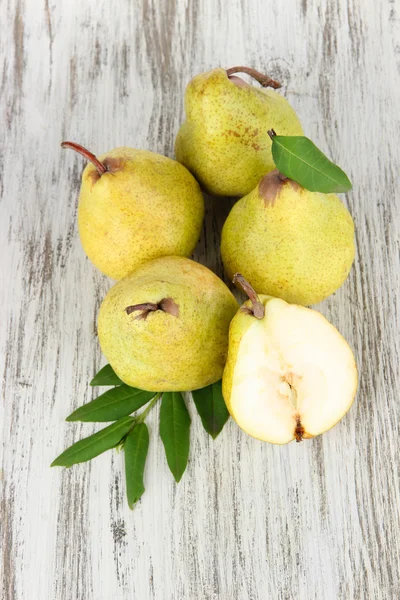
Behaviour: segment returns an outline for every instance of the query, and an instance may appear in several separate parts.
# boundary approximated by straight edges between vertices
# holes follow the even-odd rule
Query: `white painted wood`
[[[1,159],[0,177],[1,311],[0,341],[3,376],[1,418],[2,444],[2,599],[7,600],[267,600],[390,600],[400,597],[399,387],[399,135],[400,7],[392,0],[230,0],[164,0],[111,1],[107,0],[2,0],[0,13]],[[237,63],[254,66],[285,82],[284,92],[301,115],[307,134],[348,170],[355,189],[345,197],[357,226],[357,259],[346,285],[318,308],[340,329],[355,350],[361,375],[357,402],[343,421],[323,437],[298,445],[277,448],[246,437],[231,421],[215,443],[205,434],[193,410],[191,465],[178,487],[168,472],[157,432],[157,410],[150,416],[151,444],[146,473],[146,494],[132,513],[125,504],[121,455],[108,453],[92,462],[66,470],[48,468],[51,461],[65,446],[96,428],[63,423],[64,416],[92,395],[87,383],[102,361],[95,334],[96,312],[110,282],[94,269],[81,251],[76,226],[76,204],[83,161],[58,147],[64,137],[79,141],[97,153],[122,144],[146,148],[172,156],[174,136],[183,117],[183,89],[192,75],[218,65],[229,67]],[[208,199],[204,234],[194,257],[222,274],[218,252],[219,230],[231,203]]]

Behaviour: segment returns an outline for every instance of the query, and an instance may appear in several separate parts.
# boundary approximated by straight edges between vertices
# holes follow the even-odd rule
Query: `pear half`
[[[242,306],[230,324],[228,358],[223,377],[223,395],[229,411],[239,426],[248,434],[263,441],[278,444],[314,437],[332,428],[345,414],[353,403],[357,388],[357,369],[353,353],[346,341],[335,328],[317,311],[268,296],[258,296],[241,276],[234,277],[248,292],[251,299]]]

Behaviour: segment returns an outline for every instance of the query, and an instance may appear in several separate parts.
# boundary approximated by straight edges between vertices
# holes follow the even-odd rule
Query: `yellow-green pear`
[[[280,84],[250,68],[244,67],[235,67],[230,69],[217,68],[194,77],[187,86],[185,97],[186,120],[179,130],[175,145],[176,159],[188,168],[208,193],[220,196],[242,196],[250,192],[256,185],[262,176],[275,168],[271,150],[272,143],[267,131],[273,127],[283,135],[302,135],[303,131],[295,112],[286,99],[273,89],[257,88],[248,84],[233,73],[243,72],[252,76],[265,87],[279,88]]]
[[[98,320],[98,334],[102,351],[121,380],[131,386],[150,391],[190,391],[204,387],[221,379],[227,355],[229,323],[239,308],[236,300],[222,280],[204,266],[185,258],[172,256],[150,261],[116,284],[107,294],[100,308]]]
[[[237,274],[235,278],[247,292],[250,298],[239,310],[230,325],[228,358],[223,377],[222,391],[228,410],[239,426],[248,434],[258,439],[276,444],[285,444],[294,440],[299,441],[316,436],[333,427],[348,411],[354,400],[357,388],[357,369],[352,350],[334,326],[317,311],[268,296],[258,296],[241,275]]]
[[[116,280],[123,278],[143,263],[157,257],[170,255],[189,256],[194,249],[199,238],[204,214],[204,201],[199,185],[187,169],[174,160],[152,152],[124,147],[114,149],[98,158],[81,146],[71,142],[64,142],[61,146],[74,149],[90,161],[83,172],[78,211],[78,223],[81,242],[88,257],[101,272]]]
[[[308,191],[275,170],[264,177],[252,192],[237,202],[233,207],[223,227],[221,245],[222,260],[230,279],[237,272],[241,273],[258,293],[279,297],[289,302],[306,305],[320,302],[340,287],[348,276],[355,255],[354,232],[354,223],[347,209],[336,195]]]

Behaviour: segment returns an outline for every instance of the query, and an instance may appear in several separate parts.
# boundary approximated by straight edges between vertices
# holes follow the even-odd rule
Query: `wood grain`
[[[392,0],[263,0],[204,0],[85,1],[3,0],[0,13],[1,158],[0,179],[1,317],[2,400],[1,563],[3,600],[132,600],[314,600],[391,600],[400,597],[399,322],[400,275],[399,262],[399,143],[400,7]],[[76,206],[83,160],[59,148],[63,138],[74,139],[98,153],[122,144],[146,148],[172,156],[174,136],[183,118],[184,85],[195,74],[219,65],[226,66],[249,64],[284,83],[284,92],[301,116],[307,134],[349,173],[355,189],[344,198],[357,224],[357,260],[343,289],[318,307],[340,330],[355,350],[361,377],[357,401],[345,419],[325,436],[299,445],[276,447],[248,438],[230,421],[215,443],[206,435],[190,402],[192,418],[190,467],[177,487],[168,471],[157,431],[157,410],[150,417],[151,441],[145,478],[146,494],[132,513],[126,505],[121,454],[109,454],[69,470],[48,469],[53,458],[74,440],[97,429],[91,425],[65,424],[64,417],[93,394],[87,383],[103,362],[95,335],[97,310],[110,282],[94,269],[81,251],[76,226]],[[231,201],[208,199],[204,231],[194,257],[222,275],[218,246],[221,227]]]

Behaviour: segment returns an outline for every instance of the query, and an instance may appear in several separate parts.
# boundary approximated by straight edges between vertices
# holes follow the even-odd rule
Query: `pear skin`
[[[91,160],[83,172],[78,209],[78,222],[80,237],[85,253],[97,268],[112,279],[120,280],[148,260],[167,255],[189,256],[193,251],[199,238],[204,214],[204,201],[199,185],[189,171],[176,161],[152,152],[124,147],[117,148],[97,158],[78,145],[66,141],[63,146],[73,148]]]
[[[277,171],[273,171],[263,178],[253,191],[234,205],[223,227],[221,243],[221,255],[227,274],[231,279],[236,272],[241,273],[259,294],[271,295],[296,304],[308,305],[320,302],[339,288],[347,278],[354,259],[355,249],[353,220],[347,209],[336,195],[309,191],[283,176]]]
[[[275,168],[271,151],[271,140],[268,134],[268,129],[274,128],[282,135],[303,135],[303,130],[295,112],[286,99],[273,89],[259,88],[249,85],[235,75],[228,76],[228,72],[236,72],[237,68],[229,70],[218,68],[209,72],[198,75],[191,80],[186,89],[185,100],[186,120],[179,130],[175,145],[176,158],[192,172],[204,190],[211,194],[219,196],[242,196],[250,192],[256,185],[262,176]],[[239,67],[242,71],[256,73],[263,85],[281,86],[267,77],[260,79],[260,74],[252,70]]]
[[[190,391],[204,387],[221,379],[227,356],[229,323],[239,308],[234,297],[222,280],[204,266],[183,257],[164,257],[150,261],[119,282],[109,291],[100,308],[98,320],[98,334],[102,351],[121,380],[131,386],[150,391]]]

